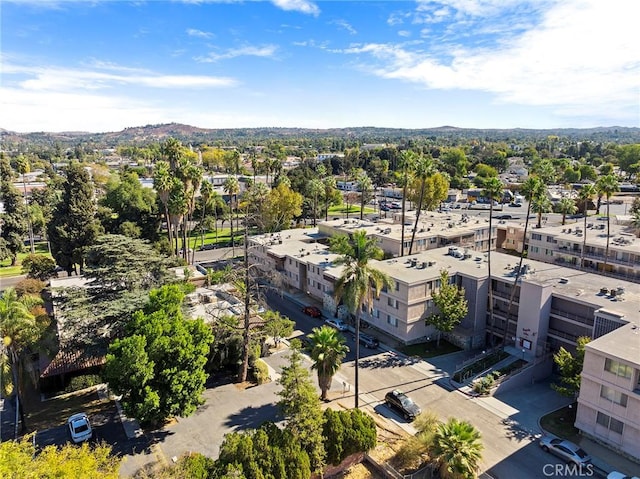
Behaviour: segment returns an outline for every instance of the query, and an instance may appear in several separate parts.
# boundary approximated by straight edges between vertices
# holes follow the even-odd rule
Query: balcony
[[[551,314],[561,318],[568,319],[585,325],[589,327],[593,327],[594,321],[593,317],[587,318],[583,316],[579,316],[568,312],[559,310],[551,307],[550,314]]]
[[[575,345],[577,340],[578,336],[567,333],[549,327],[548,332],[548,336],[551,337],[568,342]]]

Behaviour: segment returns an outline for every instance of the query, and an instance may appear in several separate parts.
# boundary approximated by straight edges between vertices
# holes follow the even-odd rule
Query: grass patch
[[[15,266],[11,266],[11,260],[7,259],[0,261],[0,278],[18,276],[22,274],[22,262],[30,253],[30,247],[25,245],[25,252],[19,253],[17,256],[17,262]],[[34,244],[36,254],[43,254],[49,256],[47,242]]]
[[[424,358],[428,358],[461,351],[461,349],[445,340],[441,340],[439,347],[436,341],[431,341],[404,346],[399,350],[404,354],[410,356],[416,356]]]
[[[502,350],[498,350],[481,358],[458,371],[455,372],[453,376],[453,380],[459,383],[463,382],[490,368],[502,360],[509,356],[509,354]]]
[[[544,416],[540,420],[540,426],[546,431],[561,438],[569,440],[575,443],[579,442],[580,436],[579,431],[574,425],[576,418],[576,413],[577,403],[573,404],[552,412]]]
[[[528,363],[525,361],[521,359],[517,359],[517,360],[510,364],[502,368],[495,370],[497,371],[503,376],[507,375],[521,368]]]

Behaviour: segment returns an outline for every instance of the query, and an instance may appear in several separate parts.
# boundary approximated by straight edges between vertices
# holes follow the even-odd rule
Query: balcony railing
[[[552,328],[548,328],[548,335],[551,336],[558,338],[567,340],[572,343],[575,344],[577,340],[578,336],[567,333]]]
[[[585,318],[584,316],[579,316],[569,312],[563,311],[553,308],[551,308],[550,313],[557,316],[575,321],[588,326],[592,327],[594,323],[593,317],[589,318]]]

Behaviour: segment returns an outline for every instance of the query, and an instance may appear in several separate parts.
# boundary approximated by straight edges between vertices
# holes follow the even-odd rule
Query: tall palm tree
[[[188,256],[188,236],[190,233],[190,228],[193,212],[195,208],[195,199],[196,193],[200,188],[203,176],[203,169],[192,162],[190,158],[184,157],[180,162],[180,166],[177,172],[183,184],[187,201],[187,212],[183,219],[183,225],[182,229],[183,237],[183,257],[187,262],[194,262],[195,247],[190,260]]]
[[[493,209],[494,198],[502,197],[503,185],[499,178],[495,177],[489,177],[484,182],[482,194],[489,199],[490,204],[489,217],[489,240],[487,256],[488,276],[488,291],[490,324],[494,326],[494,313],[493,296],[491,262],[492,240],[492,231]],[[495,336],[492,334],[492,341]]]
[[[391,288],[394,283],[385,273],[369,265],[369,261],[373,259],[382,259],[384,253],[377,245],[376,238],[367,238],[365,230],[357,230],[349,237],[343,235],[335,236],[330,239],[330,251],[342,255],[332,263],[337,266],[344,266],[341,276],[336,282],[334,294],[337,300],[342,300],[348,308],[349,312],[355,316],[355,356],[355,407],[358,408],[359,402],[359,348],[360,322],[358,316],[358,310],[363,302],[366,306],[368,311],[371,312],[374,295],[378,297],[383,287]]]
[[[552,204],[550,200],[546,194],[541,194],[531,199],[532,205],[532,210],[536,213],[537,217],[537,228],[542,228],[542,214],[552,211]]]
[[[27,197],[26,180],[26,173],[29,173],[30,169],[30,165],[28,159],[22,155],[20,155],[16,158],[17,168],[22,177],[24,200],[27,215],[27,219],[29,232],[30,248],[31,254],[35,254],[34,240],[33,227],[33,223]]]
[[[401,218],[402,222],[401,229],[401,246],[400,257],[404,256],[405,225],[406,205],[406,201],[408,185],[414,168],[417,157],[416,153],[410,150],[404,150],[401,154],[402,178],[402,185],[403,189],[402,200]]]
[[[581,251],[580,262],[580,267],[584,269],[584,257],[586,248],[587,230],[587,225],[588,209],[590,201],[592,200],[597,193],[595,186],[592,184],[584,184],[580,190],[578,196],[582,206],[584,218],[583,238],[583,242]]]
[[[358,185],[361,195],[360,220],[362,220],[364,215],[365,204],[368,196],[372,188],[372,182],[365,171],[361,171],[357,176]]]
[[[439,425],[434,438],[433,452],[439,467],[440,475],[445,479],[469,479],[476,478],[482,456],[481,452],[483,448],[481,441],[481,434],[473,425],[466,421],[461,421],[455,418],[450,418],[447,422]]]
[[[523,235],[523,243],[518,266],[516,270],[516,274],[514,279],[514,283],[511,289],[507,311],[507,320],[505,326],[502,343],[503,347],[506,345],[506,340],[508,333],[509,319],[511,316],[511,311],[514,301],[518,283],[522,273],[524,259],[527,255],[527,235],[530,215],[533,202],[537,197],[546,195],[546,188],[544,183],[540,177],[536,176],[529,176],[522,186],[521,191],[527,203],[527,212],[525,218],[525,225]]]
[[[349,350],[345,343],[345,339],[343,335],[339,334],[337,330],[328,326],[323,326],[320,328],[314,328],[312,334],[308,335],[312,343],[312,347],[310,355],[314,362],[311,368],[317,370],[318,381],[321,391],[321,399],[326,400],[328,391],[330,390],[332,379],[340,368],[343,360]]]
[[[427,179],[433,175],[436,171],[433,159],[429,156],[420,155],[416,160],[415,165],[415,175],[420,183],[420,189],[414,227],[412,231],[409,253],[411,255],[415,239],[415,235],[418,228],[419,220],[423,204]]]
[[[30,310],[36,304],[40,303],[39,298],[27,296],[19,298],[15,288],[7,288],[0,298],[0,353],[2,357],[0,361],[4,364],[9,363],[11,367],[13,393],[16,397],[16,412],[23,414],[23,410],[20,406],[20,379],[22,375],[24,356],[30,346],[34,344],[41,336],[43,330]],[[15,424],[15,433],[17,437],[18,423],[16,419]],[[24,431],[26,427],[22,414],[22,426]]]
[[[153,185],[164,208],[164,215],[167,228],[168,238],[171,249],[173,252],[173,239],[169,209],[169,197],[173,182],[172,174],[170,172],[170,166],[168,162],[164,161],[157,161],[154,167],[153,176]]]
[[[565,197],[565,198],[560,199],[556,206],[556,211],[562,214],[562,225],[565,225],[566,221],[566,214],[572,215],[576,213],[578,209],[573,199]]]
[[[223,187],[224,191],[228,194],[229,198],[230,212],[231,237],[232,253],[233,257],[235,257],[235,253],[234,222],[233,216],[234,206],[234,198],[237,203],[237,195],[239,191],[239,182],[236,176],[228,176],[224,182]]]
[[[619,183],[615,176],[611,174],[600,177],[596,182],[596,189],[607,199],[607,237],[604,262],[603,267],[603,272],[607,272],[608,257],[610,238],[610,197],[616,192],[620,190]]]
[[[308,189],[313,201],[313,226],[315,227],[317,223],[318,198],[324,193],[325,187],[321,179],[315,178],[308,183]]]
[[[213,185],[210,181],[206,180],[201,183],[200,188],[200,193],[201,205],[202,209],[200,222],[201,238],[201,245],[205,244],[204,243],[204,222],[206,215],[207,207],[211,205],[212,201],[215,191]],[[195,255],[197,237],[194,237],[194,241],[193,248]]]

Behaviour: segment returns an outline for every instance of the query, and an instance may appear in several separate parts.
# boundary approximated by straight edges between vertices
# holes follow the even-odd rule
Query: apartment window
[[[388,300],[388,306],[392,307],[396,309],[398,309],[398,301],[394,298],[389,297]]]
[[[539,248],[535,246],[532,246],[529,248],[532,252],[537,253],[539,252]]]
[[[624,427],[624,423],[601,412],[598,412],[596,421],[599,425],[603,426],[612,431],[618,434],[622,434]]]
[[[395,291],[399,291],[399,284],[396,280],[396,282],[394,282],[395,287]]]
[[[605,361],[605,370],[619,377],[622,377],[626,379],[630,379],[632,375],[633,371],[632,367],[621,363],[612,359],[607,358]]]
[[[623,407],[627,407],[627,395],[609,387],[602,385],[601,388],[600,397],[608,400]]]
[[[537,233],[533,233],[532,235],[532,239],[535,240],[542,240],[542,235]]]
[[[554,237],[552,236],[547,236],[546,238],[546,242],[551,243],[555,242],[554,241]]]
[[[398,322],[397,318],[395,318],[389,315],[387,315],[387,323],[394,327],[396,327],[398,326]]]

